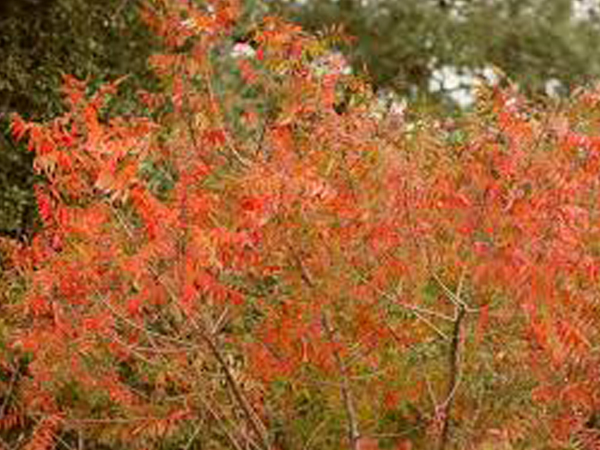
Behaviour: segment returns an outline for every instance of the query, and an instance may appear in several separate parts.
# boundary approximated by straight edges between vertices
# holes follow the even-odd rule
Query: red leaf
[[[12,130],[12,135],[14,140],[17,141],[21,140],[29,128],[26,122],[22,119],[20,115],[14,114],[12,118],[12,122],[11,126]]]
[[[139,295],[132,298],[130,298],[127,304],[127,310],[130,316],[134,317],[138,316],[141,310],[143,302],[142,303],[142,299]]]

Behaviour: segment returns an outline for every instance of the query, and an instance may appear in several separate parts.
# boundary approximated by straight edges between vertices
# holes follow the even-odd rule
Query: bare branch
[[[240,387],[233,376],[224,356],[216,343],[205,328],[190,316],[189,320],[198,332],[202,340],[206,343],[225,375],[226,381],[229,386],[236,401],[242,409],[247,421],[254,432],[262,441],[264,448],[268,449],[272,449],[267,429],[258,415],[251,406],[245,394]]]
[[[333,354],[339,371],[342,378],[341,392],[347,417],[348,437],[351,450],[360,450],[360,434],[356,412],[347,368],[335,344],[338,343],[329,319],[325,312],[322,316],[323,326],[331,343],[334,344],[333,349]]]
[[[450,432],[451,412],[455,396],[460,380],[460,353],[459,349],[462,331],[462,326],[466,311],[464,307],[459,305],[453,330],[448,363],[449,369],[449,375],[446,398],[440,406],[440,415],[443,421],[441,433],[438,448],[440,450],[445,450],[449,440]]]

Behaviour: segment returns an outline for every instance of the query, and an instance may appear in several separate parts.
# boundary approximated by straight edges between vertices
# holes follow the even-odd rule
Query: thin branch
[[[462,298],[461,292],[463,287],[464,277],[465,270],[463,270],[456,293],[452,292],[452,291],[435,272],[432,271],[432,276],[440,286],[446,295],[451,301],[458,309],[463,309],[467,313],[474,313],[480,311],[476,308],[471,308]]]
[[[336,346],[337,340],[326,313],[322,315],[323,326],[331,343],[334,344],[333,349],[333,355],[342,378],[341,392],[347,419],[348,435],[351,450],[360,450],[360,431],[358,426],[358,422],[349,378],[347,368]]]
[[[213,325],[211,332],[212,336],[218,334],[226,319],[229,312],[229,306],[225,306],[222,312]]]
[[[214,411],[210,404],[202,399],[201,400],[204,406],[215,421],[221,428],[227,439],[232,445],[235,450],[244,450],[243,448],[231,434],[227,428],[225,427],[224,422],[230,422],[229,420],[223,417],[219,417],[218,412]]]
[[[134,422],[149,421],[154,419],[154,417],[149,416],[147,417],[117,418],[108,418],[104,419],[98,418],[89,418],[75,419],[71,418],[67,419],[64,419],[65,423],[67,420],[69,424],[128,424]]]
[[[439,410],[437,400],[433,389],[431,385],[431,382],[426,373],[425,375],[425,381],[428,393],[432,403],[433,408],[436,413],[436,415]]]
[[[409,310],[421,321],[431,328],[438,336],[447,341],[450,339],[444,332],[429,319],[424,315],[427,314],[448,321],[453,321],[453,319],[445,314],[419,307],[420,306],[411,305],[398,301],[398,299],[385,291],[375,286],[370,286],[380,294],[392,301],[397,305]],[[368,283],[368,280],[361,274],[357,272],[362,281]]]
[[[118,311],[105,299],[103,294],[96,290],[97,299],[108,309],[109,309],[114,316],[121,320],[132,328],[142,332],[148,337],[150,342],[154,345],[154,341],[151,339],[151,335],[169,342],[178,344],[186,348],[190,351],[199,349],[201,347],[192,345],[182,340],[161,334],[148,329],[136,323],[125,316]]]
[[[325,418],[319,425],[317,425],[311,434],[303,447],[303,450],[309,450],[312,446],[312,444],[315,440],[319,433],[324,427],[329,419]]]
[[[221,413],[213,408],[208,399],[209,395],[202,392],[196,392],[194,396],[201,402],[203,407],[208,411],[213,418],[222,429],[228,439],[236,450],[247,450],[250,446],[254,448],[260,449],[260,446],[243,430],[236,430],[236,428],[232,422],[225,413]],[[248,444],[243,447],[230,432],[229,429],[233,429],[239,432],[242,438]],[[202,375],[200,369],[196,367],[196,373],[200,376]]]
[[[446,399],[441,406],[442,428],[438,448],[440,450],[445,450],[448,443],[450,434],[451,412],[456,391],[460,380],[459,376],[460,366],[459,368],[460,354],[459,349],[462,331],[462,326],[466,311],[465,307],[459,306],[458,308],[456,320],[454,324],[451,343],[448,363],[449,369],[449,376]]]
[[[300,270],[300,274],[302,279],[306,285],[310,288],[315,288],[316,284],[311,273],[295,250],[294,246],[290,244],[288,247],[297,266]]]
[[[2,404],[0,408],[0,418],[4,416],[5,411],[10,401],[18,373],[18,369],[13,371],[11,375],[10,383]]]
[[[449,322],[453,322],[454,318],[442,313],[418,306],[409,304],[401,301],[395,296],[381,289],[376,286],[369,286],[380,294],[392,301],[397,305],[416,313],[424,314],[432,316]],[[357,272],[360,279],[364,282],[369,284],[369,281],[361,274]]]
[[[259,417],[250,404],[246,396],[236,381],[223,354],[206,329],[190,316],[189,320],[198,332],[202,340],[206,343],[225,375],[226,381],[229,386],[236,401],[242,409],[247,421],[252,429],[261,440],[265,448],[272,449],[270,442],[267,429]]]
[[[453,322],[454,320],[453,318],[445,314],[418,306],[403,302],[395,298],[394,304],[395,304],[411,311],[416,315],[421,314],[429,315],[446,321]]]
[[[201,430],[201,426],[200,425],[196,427],[192,435],[182,450],[189,450],[194,441],[195,441]]]

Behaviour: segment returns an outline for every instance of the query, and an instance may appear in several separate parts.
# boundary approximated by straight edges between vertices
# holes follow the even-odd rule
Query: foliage
[[[29,448],[46,448],[78,434],[99,444],[127,448],[394,449],[465,448],[597,448],[598,382],[598,238],[599,92],[580,91],[567,103],[534,108],[513,88],[481,87],[478,111],[457,122],[426,119],[408,124],[397,110],[379,119],[373,112],[375,98],[368,84],[342,71],[340,60],[319,40],[276,17],[267,17],[251,31],[256,56],[230,55],[238,10],[233,2],[216,1],[197,9],[187,2],[158,0],[147,6],[143,17],[164,40],[169,52],[150,59],[165,92],[140,94],[146,115],[107,114],[108,101],[123,80],[103,85],[89,95],[85,81],[65,77],[66,114],[41,124],[15,116],[11,127],[15,139],[26,139],[35,156],[34,167],[48,181],[35,187],[43,230],[13,253],[13,263],[27,289],[22,299],[15,301],[3,366],[14,382],[2,378],[1,391],[12,412],[0,420],[2,431],[30,424]],[[219,88],[219,66],[227,59],[247,85],[241,93]],[[343,110],[339,99],[349,96]]]

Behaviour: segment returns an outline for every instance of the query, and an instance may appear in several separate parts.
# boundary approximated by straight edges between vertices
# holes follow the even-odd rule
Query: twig
[[[425,376],[425,381],[428,393],[432,403],[435,412],[437,413],[438,409],[439,411],[437,400],[429,378],[426,373]]]
[[[229,312],[229,306],[225,306],[222,312],[213,325],[211,333],[213,335],[219,334],[218,333],[226,319]]]
[[[311,273],[295,250],[293,245],[289,244],[288,247],[296,264],[300,270],[300,274],[302,279],[306,285],[310,288],[315,288],[316,284]]]
[[[221,427],[226,437],[236,450],[243,450],[243,448],[231,434],[227,429],[223,423],[224,418],[220,418],[217,414],[212,408],[211,406],[205,403],[205,407],[213,417],[215,420]]]
[[[192,435],[182,450],[188,450],[192,447],[191,446],[200,432],[201,430],[201,426],[197,426],[194,431]]]
[[[394,301],[395,304],[409,310],[421,321],[431,328],[437,334],[446,341],[450,339],[444,332],[429,319],[424,315],[426,314],[449,321],[453,321],[454,319],[444,314],[413,305],[411,305],[398,301],[397,298],[375,286],[372,286],[377,292],[390,300]],[[368,283],[368,281],[362,274],[358,273],[361,280]]]
[[[179,339],[164,335],[146,328],[136,323],[125,316],[118,311],[105,299],[103,294],[96,290],[97,299],[108,309],[110,310],[113,315],[121,320],[132,328],[142,332],[148,337],[151,344],[155,346],[154,340],[150,337],[154,336],[160,339],[162,339],[171,343],[178,344],[186,348],[190,351],[200,348]]]
[[[318,435],[325,425],[329,419],[325,418],[319,425],[317,425],[311,434],[303,447],[303,450],[310,450],[312,444]]]
[[[426,314],[446,321],[453,322],[454,318],[442,313],[425,308],[415,305],[408,304],[401,301],[395,296],[381,289],[376,286],[370,286],[375,290],[382,295],[392,301],[397,305],[410,310],[416,313]],[[362,274],[358,273],[359,278],[366,283],[370,283]]]
[[[440,286],[446,295],[454,305],[458,307],[458,309],[462,309],[466,312],[471,313],[478,312],[478,309],[470,307],[462,298],[461,294],[463,286],[464,276],[465,271],[463,270],[456,293],[452,292],[452,291],[441,279],[436,273],[432,271],[432,276]]]

